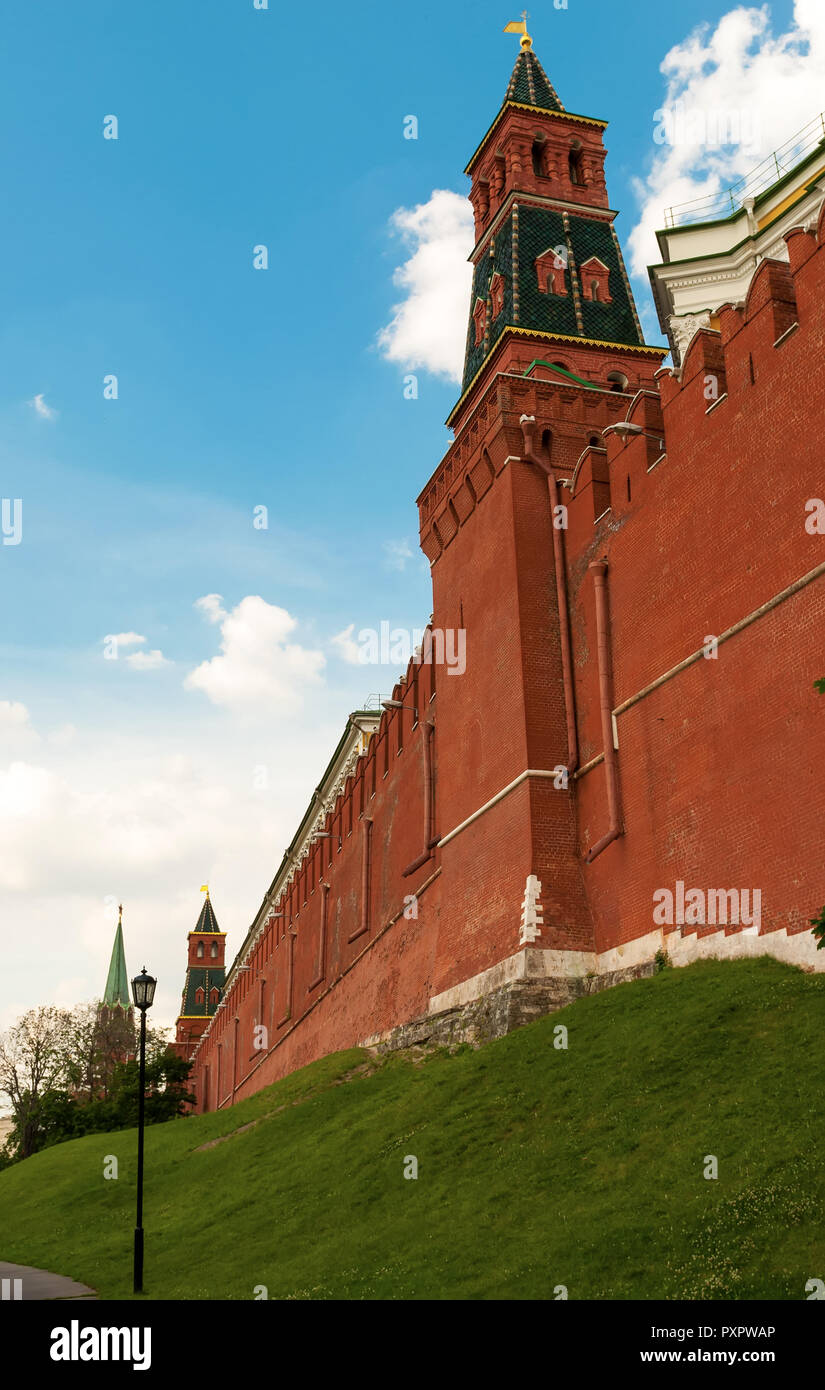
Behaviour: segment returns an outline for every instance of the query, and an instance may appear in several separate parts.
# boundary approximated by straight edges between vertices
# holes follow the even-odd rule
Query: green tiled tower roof
[[[534,331],[631,346],[644,345],[631,289],[611,222],[582,214],[522,204],[517,212],[511,210],[476,262],[471,301],[471,314],[462,390],[466,390],[508,325]],[[478,299],[489,301],[491,283],[496,272],[504,279],[504,306],[480,344],[474,345],[472,311]],[[536,258],[553,247],[566,251],[565,294],[547,294],[538,286]],[[609,270],[611,303],[593,302],[580,293],[579,268],[594,256]]]
[[[210,969],[206,967],[190,967],[187,973],[182,999],[181,1017],[211,1017],[216,1012],[225,981],[225,969]],[[218,989],[218,999],[213,1001],[210,994],[213,989]],[[203,993],[203,1001],[197,1001],[197,992],[200,988]]]
[[[195,933],[216,933],[220,934],[220,929],[216,919],[207,889],[207,895],[204,902],[195,928],[193,929]]]
[[[516,60],[505,97],[505,101],[512,101],[550,111],[563,112],[565,109],[537,57],[531,49],[522,48]]]
[[[119,917],[104,995],[102,1003],[110,1008],[119,1007],[127,1011],[131,1006],[122,927],[122,907],[119,907]]]

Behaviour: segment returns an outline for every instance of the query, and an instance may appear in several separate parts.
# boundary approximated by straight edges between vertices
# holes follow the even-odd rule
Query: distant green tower
[[[101,1006],[111,1010],[120,1009],[125,1012],[132,1012],[132,1003],[130,998],[128,974],[126,963],[122,924],[122,906],[120,904],[118,921],[106,985]]]
[[[131,1001],[122,925],[123,905],[119,905],[118,921],[104,994],[98,1009],[97,1022],[97,1047],[103,1076],[107,1078],[114,1063],[128,1060],[135,1055],[135,1042],[134,1009]]]

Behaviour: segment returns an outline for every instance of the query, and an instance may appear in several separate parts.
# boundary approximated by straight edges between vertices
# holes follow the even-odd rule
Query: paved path
[[[31,1267],[0,1261],[0,1300],[65,1300],[97,1300],[97,1295],[94,1290],[69,1278]]]

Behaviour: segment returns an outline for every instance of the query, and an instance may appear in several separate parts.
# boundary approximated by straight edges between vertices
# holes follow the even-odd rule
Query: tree
[[[131,1011],[105,1009],[96,1001],[90,1004],[77,1005],[71,1012],[71,1021],[67,1041],[67,1067],[74,1095],[88,1102],[108,1095],[116,1065],[135,1055],[135,1029]]]
[[[192,1064],[174,1054],[165,1042],[156,1038],[151,1052],[147,1049],[145,1103],[145,1124],[160,1123],[186,1113],[186,1106],[194,1103],[195,1098],[187,1086]],[[111,1104],[118,1123],[113,1128],[135,1127],[138,1122],[139,1088],[139,1064],[135,1059],[117,1068],[112,1089]]]
[[[0,1089],[11,1101],[13,1125],[0,1158],[0,1168],[52,1145],[87,1133],[113,1131],[137,1124],[139,1093],[139,1066],[134,1057],[135,1037],[131,1013],[100,1010],[95,1003],[78,1006],[70,1011],[47,1006],[30,1011],[0,1039]],[[147,1028],[145,1119],[151,1125],[184,1114],[194,1098],[186,1087],[191,1067],[170,1051],[166,1029]]]
[[[37,1150],[43,1131],[43,1106],[45,1095],[61,1088],[68,1082],[67,1047],[70,1030],[70,1017],[67,1011],[53,1006],[41,1006],[28,1012],[0,1038],[0,1090],[10,1101],[14,1123],[14,1146],[19,1157],[26,1157]]]

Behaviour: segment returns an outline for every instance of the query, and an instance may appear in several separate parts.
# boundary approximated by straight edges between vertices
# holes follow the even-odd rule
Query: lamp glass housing
[[[134,1003],[136,1008],[143,1011],[151,1007],[153,1002],[157,980],[148,974],[144,965],[141,974],[132,979],[132,988]]]

